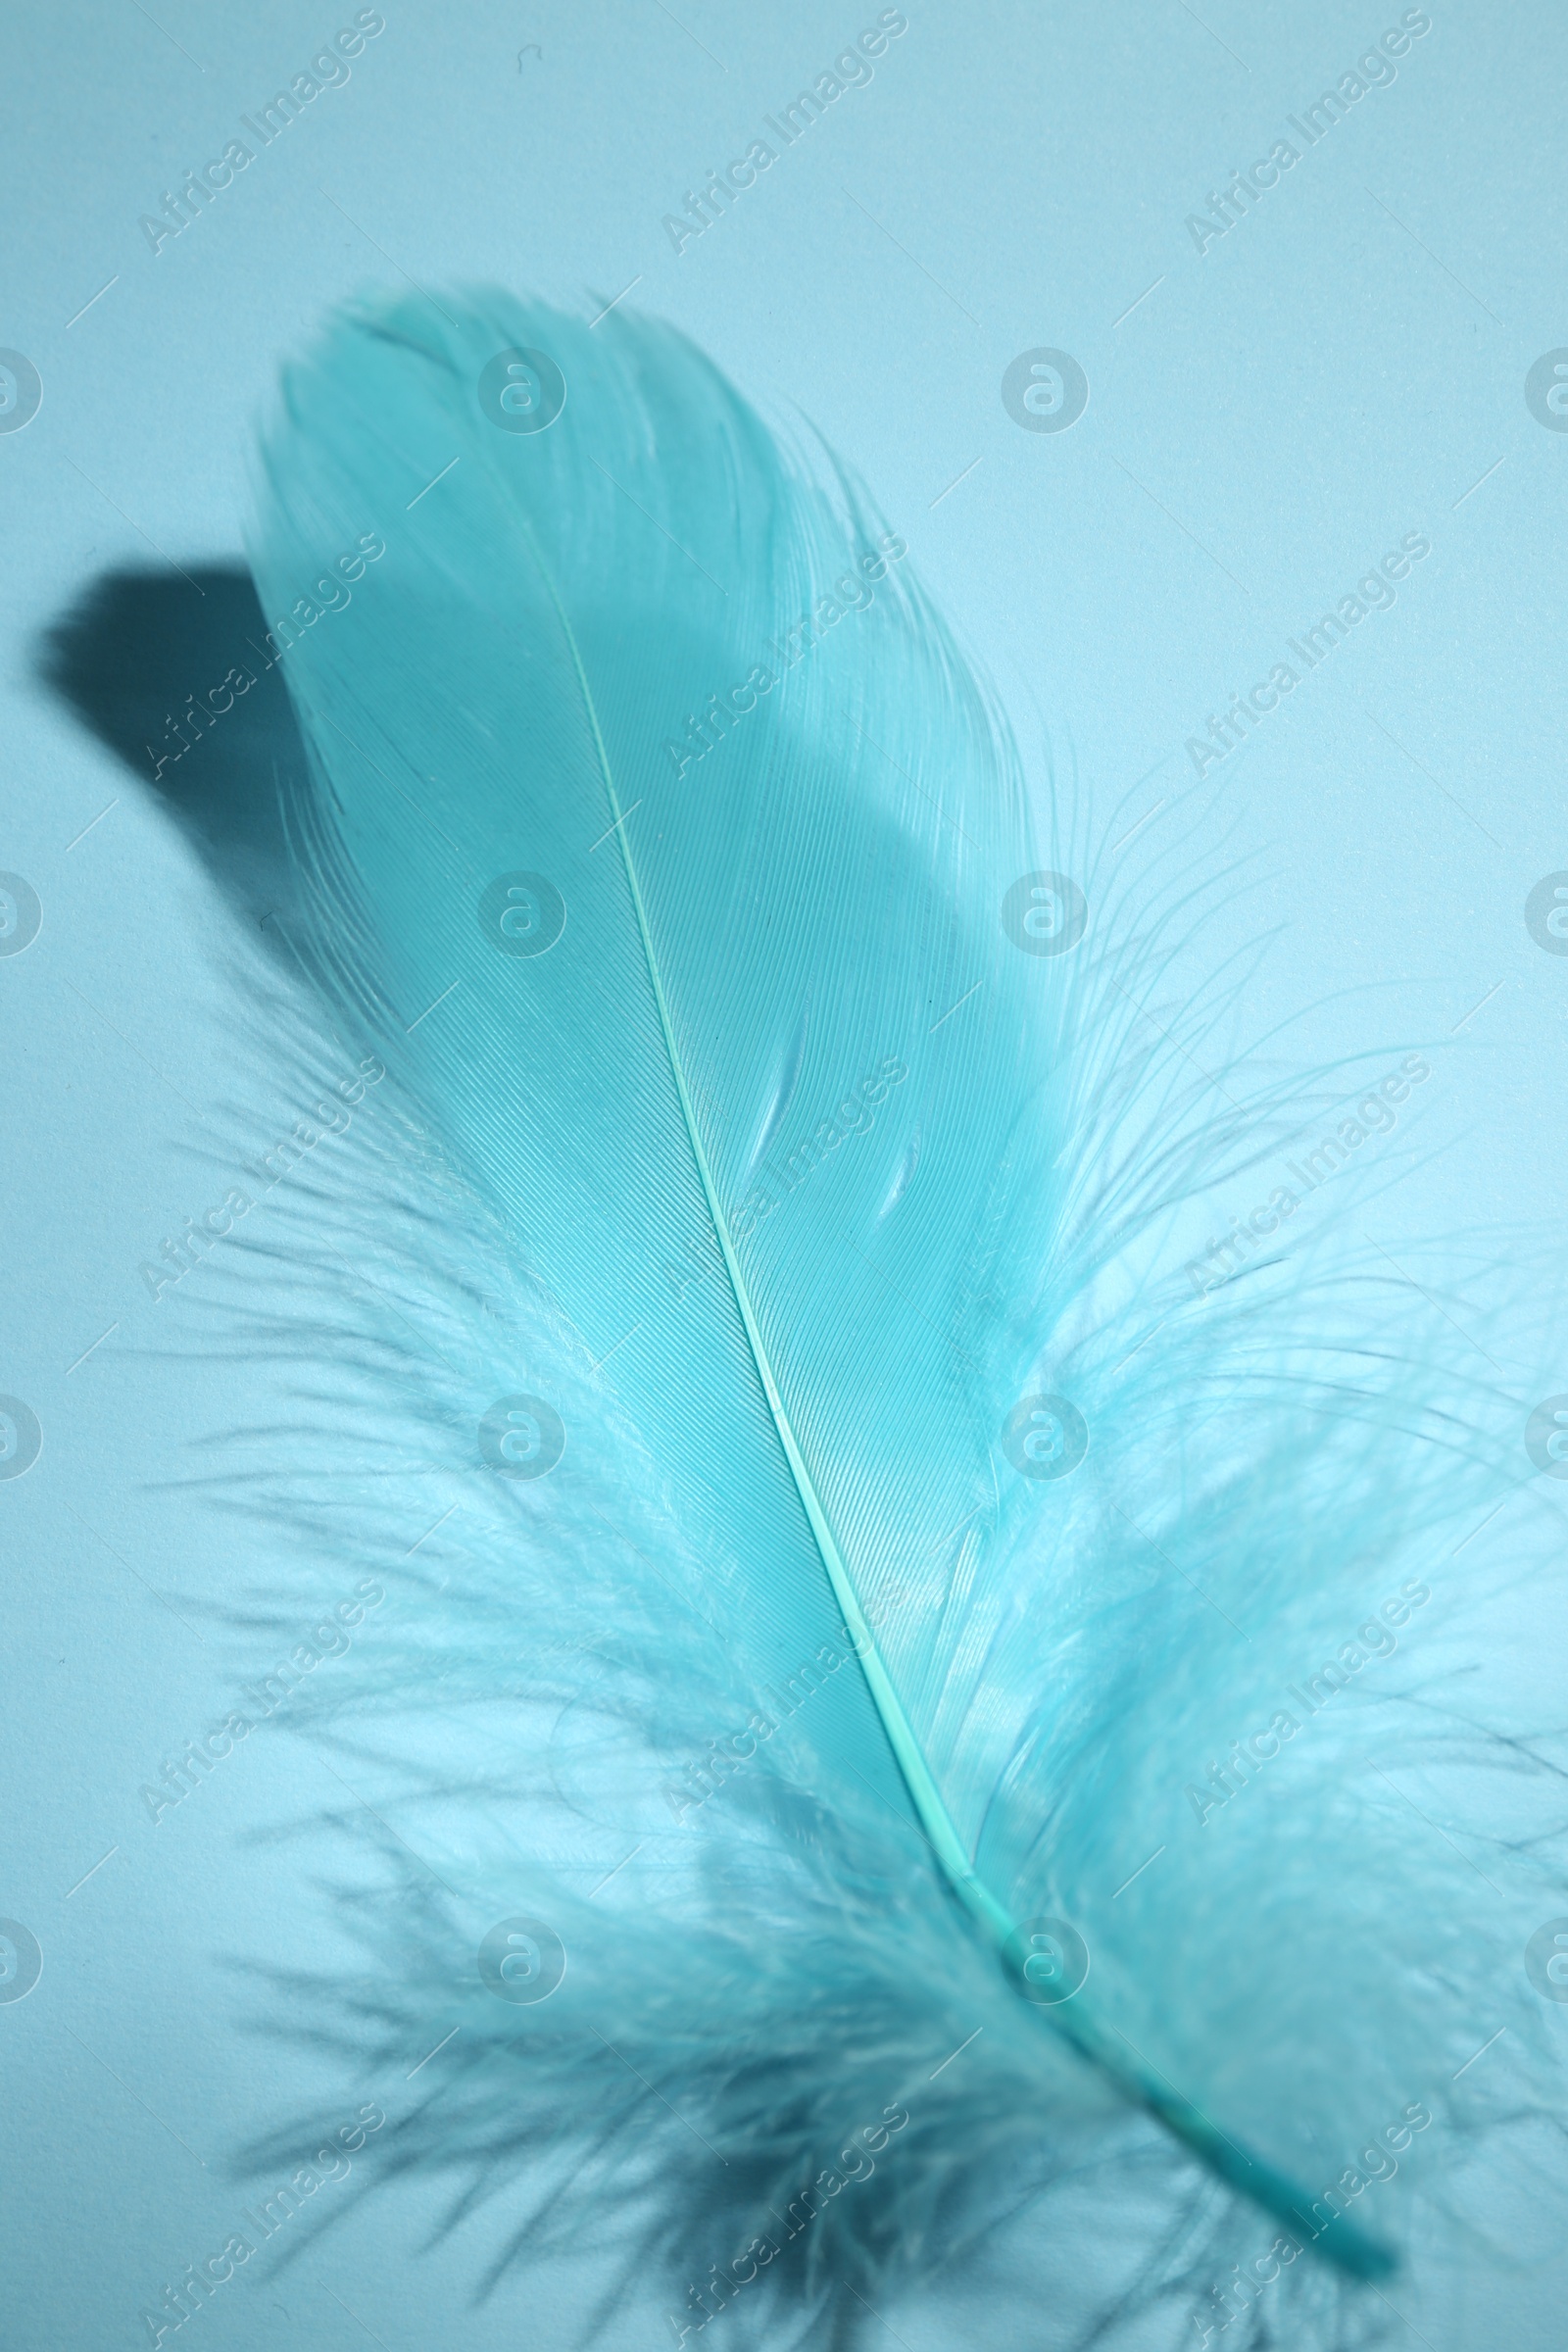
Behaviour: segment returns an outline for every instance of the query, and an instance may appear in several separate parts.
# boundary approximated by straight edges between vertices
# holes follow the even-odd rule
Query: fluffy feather
[[[318,918],[306,954],[433,1135],[383,1180],[363,1225],[403,1312],[366,1354],[329,1329],[342,1415],[407,1413],[466,1476],[475,1534],[413,1595],[384,1691],[453,1900],[424,1898],[396,1964],[348,1997],[344,2031],[393,2044],[437,2000],[467,2028],[447,2088],[400,2125],[401,2161],[457,2165],[480,2198],[535,2118],[659,2231],[695,2205],[705,2256],[676,2327],[909,2274],[993,2215],[1004,2173],[1034,2187],[1109,2147],[1148,2146],[1128,2101],[1275,2216],[1283,2241],[1377,2275],[1400,2230],[1394,2194],[1372,2224],[1320,2190],[1465,2057],[1507,1935],[1372,1773],[1403,1666],[1317,1710],[1286,1697],[1356,1639],[1485,1507],[1495,1478],[1438,1374],[1393,1349],[1350,1359],[1365,1312],[1340,1285],[1194,1300],[1154,1273],[1153,1238],[1186,1195],[1263,1152],[1271,1101],[1214,1119],[1142,1007],[1162,972],[1159,925],[1111,922],[1108,878],[1088,870],[1085,937],[1038,955],[1008,893],[1068,859],[1057,818],[1035,811],[1006,730],[910,579],[902,544],[842,474],[816,484],[687,343],[621,312],[596,329],[499,298],[364,306],[291,373],[269,448],[257,571],[267,612],[300,613],[286,667],[317,779],[292,817]],[[549,2002],[508,2005],[479,1981],[473,1943],[509,1912],[547,1916],[569,1957]],[[564,375],[565,407],[543,431],[505,430],[480,394],[485,368],[509,350],[545,351]],[[1016,1409],[1036,1394],[1071,1400],[1088,1445],[1067,1476],[1020,1475]],[[1045,1917],[1083,1936],[1091,1972],[1070,2000],[1027,1999],[1018,1931]],[[512,1478],[485,1410],[515,1395],[564,1446],[548,1476]],[[1215,1758],[1285,1711],[1300,1719],[1270,1760],[1208,1779]],[[368,537],[386,547],[347,601],[315,585]]]

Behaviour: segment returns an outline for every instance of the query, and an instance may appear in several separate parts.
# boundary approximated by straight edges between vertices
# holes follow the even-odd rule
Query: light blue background
[[[1562,116],[1568,24],[1549,7],[1434,6],[1431,32],[1231,232],[1200,256],[1183,222],[1400,17],[1396,5],[1255,5],[910,8],[907,33],[712,229],[676,256],[660,221],[877,15],[847,0],[752,11],[714,0],[458,10],[388,0],[385,31],[191,227],[153,256],[136,223],[353,16],[283,0],[257,22],[225,0],[80,1],[10,20],[1,84],[11,234],[0,332],[43,376],[41,413],[0,445],[7,742],[0,770],[0,866],[25,874],[44,904],[41,936],[0,968],[6,1264],[0,1388],[27,1398],[45,1428],[42,1459],[0,1495],[7,1672],[5,1913],[27,1922],[46,1953],[38,1989],[0,2016],[9,2095],[6,2292],[19,2348],[139,2343],[138,2308],[236,2224],[231,2152],[282,2100],[337,2099],[300,2057],[247,2039],[231,1955],[323,1957],[306,1850],[252,1835],[338,1797],[305,1743],[257,1740],[155,1829],[135,1793],[163,1759],[232,1703],[229,1658],[201,1612],[269,1571],[268,1538],[216,1511],[196,1482],[229,1458],[206,1441],[265,1417],[270,1376],[196,1360],[135,1273],[168,1233],[220,1197],[236,1131],[263,1150],[297,1111],[242,1046],[228,908],[153,801],[36,681],[36,637],[107,566],[234,560],[242,543],[251,428],[278,368],[333,301],[367,282],[502,280],[595,313],[617,292],[677,321],[765,408],[803,411],[864,476],[963,640],[989,663],[1031,751],[1045,734],[1102,822],[1117,804],[1175,863],[1252,859],[1253,885],[1195,962],[1277,929],[1238,1019],[1243,1041],[1293,1021],[1284,1051],[1301,1062],[1421,1042],[1434,1064],[1418,1137],[1370,1215],[1375,1240],[1532,1227],[1561,1210],[1568,968],[1526,935],[1526,893],[1568,859],[1565,796],[1568,445],[1526,411],[1526,368],[1568,337]],[[416,2190],[373,2199],[295,2269],[256,2266],[205,2317],[222,2346],[562,2342],[586,2291],[570,2265],[472,2316],[464,2242],[416,2252]],[[1433,553],[1193,800],[1184,742],[1412,528]],[[1511,2278],[1475,2252],[1401,2288],[1400,2305],[1433,2346],[1551,2341],[1545,2277]],[[1088,413],[1061,435],[1019,431],[999,398],[1004,367],[1035,345],[1071,351],[1091,380]],[[1507,1306],[1504,1378],[1522,1408],[1568,1383],[1554,1301]],[[909,2342],[989,2337],[983,2274],[896,2323]],[[612,2340],[661,2341],[660,2314],[630,2309]],[[446,1505],[410,1494],[411,1539]],[[328,1559],[308,1589],[338,1597]]]

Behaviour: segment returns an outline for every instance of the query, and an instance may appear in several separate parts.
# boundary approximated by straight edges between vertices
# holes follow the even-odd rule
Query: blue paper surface
[[[205,1250],[172,1285],[180,1240],[308,1110],[259,1050],[233,947],[269,910],[232,904],[151,789],[170,715],[218,679],[162,677],[138,776],[47,681],[43,638],[108,576],[131,571],[190,596],[241,563],[253,427],[279,368],[332,304],[364,286],[497,280],[596,316],[614,299],[671,318],[761,405],[802,411],[867,480],[933,596],[993,671],[1032,757],[1048,742],[1095,808],[1175,834],[1208,870],[1245,860],[1217,945],[1278,935],[1240,998],[1238,1031],[1300,1065],[1421,1046],[1433,1074],[1367,1211],[1369,1240],[1399,1260],[1408,1235],[1492,1238],[1561,1217],[1568,962],[1551,877],[1568,869],[1564,797],[1568,320],[1561,285],[1563,24],[1551,9],[1138,5],[1114,10],[914,7],[870,69],[788,140],[768,128],[880,12],[657,5],[317,12],[287,0],[256,23],[223,0],[162,0],[156,13],[64,5],[8,27],[4,107],[13,234],[0,314],[0,590],[9,708],[0,824],[0,1004],[6,1263],[0,1388],[36,1419],[37,1458],[0,1485],[9,1805],[0,1910],[37,1943],[37,1983],[0,2007],[11,2101],[5,2265],[15,2344],[139,2344],[167,2284],[220,2249],[265,2189],[233,2173],[236,2150],[292,2099],[335,2124],[413,2103],[427,2074],[339,2083],[285,2041],[253,2035],[241,1964],[320,1963],[338,1932],[289,1822],[360,1801],[299,1739],[257,1739],[209,1761],[172,1807],[142,1792],[236,1703],[235,1650],[211,1614],[285,1568],[273,1530],[214,1502],[228,1432],[265,1451],[275,1371],[198,1352]],[[280,2242],[213,2293],[204,2320],[224,2345],[566,2341],[598,2291],[591,2257],[469,2309],[475,2263],[416,2181],[363,2202],[295,2266]],[[1433,2345],[1549,2344],[1561,2272],[1473,2248],[1434,2252],[1398,2302]],[[1028,2234],[895,2323],[911,2345],[992,2335],[1027,2299]],[[1551,1300],[1513,1301],[1500,1275],[1488,1347],[1527,1414],[1568,1383]],[[688,200],[760,139],[779,153],[697,234]],[[1548,1706],[1560,1621],[1504,1669]],[[662,2308],[630,2302],[606,2341],[668,2340]],[[264,111],[321,56],[335,58],[288,121]],[[410,1545],[451,1498],[410,1477]],[[342,1600],[327,1557],[312,1567],[314,1604]],[[269,1673],[278,1644],[259,1632],[247,1673]]]

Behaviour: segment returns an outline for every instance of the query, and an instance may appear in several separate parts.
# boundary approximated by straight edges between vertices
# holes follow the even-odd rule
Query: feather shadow
[[[244,924],[279,950],[297,912],[297,889],[282,815],[289,797],[301,790],[307,767],[305,744],[279,668],[268,650],[268,628],[250,569],[238,562],[197,566],[175,577],[167,569],[118,567],[101,574],[44,633],[33,655],[37,674],[175,822]]]

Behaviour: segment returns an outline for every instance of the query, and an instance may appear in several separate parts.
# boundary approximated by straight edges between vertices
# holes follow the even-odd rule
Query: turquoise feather
[[[1026,1990],[1027,1922],[1075,1907],[1085,1877],[1057,1846],[1124,1845],[1111,1733],[1165,1684],[1173,1720],[1192,1698],[1200,1587],[1295,1591],[1330,1558],[1310,1524],[1313,1492],[1378,1494],[1378,1431],[1327,1440],[1304,1471],[1283,1410],[1244,1461],[1229,1424],[1184,1424],[1201,1345],[1181,1335],[1111,1374],[1149,1318],[1140,1281],[1110,1309],[1113,1270],[1196,1169],[1235,1151],[1233,1131],[1147,1151],[1141,1090],[1152,1065],[1128,1006],[1150,967],[1075,930],[1054,820],[1032,800],[1007,733],[912,580],[906,546],[842,474],[816,487],[695,349],[622,311],[596,328],[500,298],[364,306],[290,375],[268,452],[257,566],[266,611],[296,616],[285,667],[315,761],[316,797],[294,816],[319,907],[315,959],[503,1221],[594,1367],[599,1416],[547,1357],[514,1430],[523,1460],[554,1413],[564,1433],[555,1485],[587,1507],[623,1478],[612,1432],[632,1429],[686,1551],[650,1564],[719,1635],[739,1720],[823,1651],[853,1647],[859,1670],[824,1681],[803,1733],[822,1803],[881,1807],[897,1852],[917,1829],[979,1939]],[[1021,2031],[1054,2033],[1223,2177],[1349,2271],[1374,2278],[1393,2260],[1376,2230],[1307,2222],[1305,2121],[1223,2052],[1228,1993],[1192,2023],[1155,1999],[1147,1912],[1088,1920],[1092,1978],[1070,2001],[1016,2005]],[[1088,1451],[1062,1476],[1032,1476],[1016,1417],[1041,1393],[1081,1408]],[[1180,1584],[1153,1552],[1184,1511]],[[1044,1465],[1078,1425],[1052,1405]],[[1398,1514],[1367,1499],[1367,1528],[1381,1542]],[[1243,2144],[1265,2128],[1286,2141],[1274,2161]],[[916,1875],[911,1899],[939,1905],[938,1879]]]

